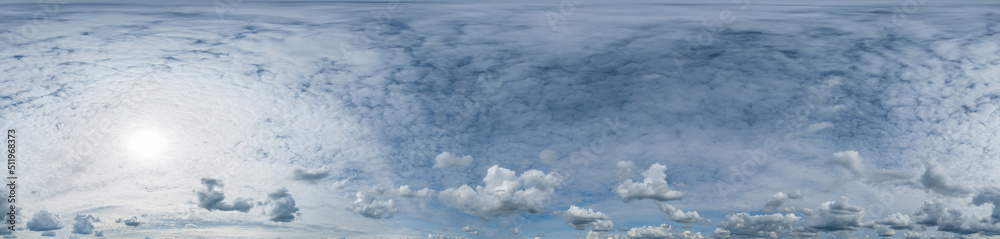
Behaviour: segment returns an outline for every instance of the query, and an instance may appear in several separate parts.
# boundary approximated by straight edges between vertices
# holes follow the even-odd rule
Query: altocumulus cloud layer
[[[591,1],[475,2],[443,1],[337,2],[196,1],[186,2],[4,2],[0,7],[0,120],[6,129],[17,128],[22,228],[15,236],[100,235],[110,237],[312,237],[549,238],[606,237],[628,238],[873,237],[979,237],[1000,235],[997,183],[1000,86],[1000,19],[989,1],[767,1],[675,2]]]

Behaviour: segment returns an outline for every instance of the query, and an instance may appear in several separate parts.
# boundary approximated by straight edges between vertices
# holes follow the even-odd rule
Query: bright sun
[[[159,131],[152,129],[148,129],[139,131],[132,135],[128,142],[129,147],[135,156],[145,158],[149,158],[158,155],[166,149],[166,141]]]

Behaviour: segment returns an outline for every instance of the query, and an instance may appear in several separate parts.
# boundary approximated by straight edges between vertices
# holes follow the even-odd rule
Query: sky
[[[0,232],[4,237],[117,238],[886,238],[983,238],[1000,236],[1000,133],[1000,42],[1000,6],[990,1],[644,1],[558,0],[532,1],[89,1],[57,0],[0,2],[0,124],[17,132],[17,230]]]

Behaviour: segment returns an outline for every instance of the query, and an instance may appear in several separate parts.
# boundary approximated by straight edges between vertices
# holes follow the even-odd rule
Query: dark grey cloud
[[[831,201],[821,204],[819,208],[815,209],[803,209],[805,215],[810,219],[807,228],[816,230],[829,232],[840,231],[852,231],[857,230],[863,227],[870,226],[870,222],[863,222],[864,210],[861,206],[850,205],[847,197],[843,197],[836,201]]]
[[[138,219],[137,217],[133,216],[132,218],[126,219],[120,219],[122,218],[116,219],[115,223],[122,223],[126,225],[127,226],[136,227],[142,224]]]
[[[921,176],[919,181],[925,190],[948,196],[961,197],[968,196],[972,191],[963,185],[952,182],[948,175],[944,174],[936,164],[927,164],[924,174]]]
[[[267,195],[269,199],[272,207],[269,213],[270,218],[269,220],[276,222],[292,222],[299,213],[299,208],[297,208],[294,200],[285,187]]]
[[[313,184],[321,180],[330,176],[330,170],[325,168],[318,169],[311,169],[313,170],[305,169],[296,169],[294,172],[294,180],[308,182]]]
[[[912,218],[918,224],[930,227],[936,227],[936,231],[949,232],[964,235],[978,234],[995,236],[1000,234],[1000,225],[996,221],[990,220],[993,217],[979,218],[975,218],[965,215],[960,209],[948,208],[939,200],[927,200],[924,204],[918,211],[913,214]]]
[[[250,199],[238,198],[231,203],[222,202],[225,198],[224,194],[222,190],[223,185],[218,179],[205,178],[201,179],[202,184],[206,186],[206,190],[201,190],[195,191],[198,198],[198,206],[206,209],[210,211],[214,210],[225,211],[232,211],[247,212],[254,206]]]
[[[993,207],[991,216],[990,217],[992,221],[996,222],[1000,222],[1000,188],[992,187],[988,187],[980,190],[973,198],[973,205],[979,206],[987,204],[992,204]]]
[[[614,223],[608,215],[601,212],[596,212],[591,209],[586,209],[577,207],[571,205],[567,211],[560,212],[564,221],[576,230],[584,230],[589,228],[595,231],[610,231],[614,230]]]
[[[60,217],[57,214],[51,213],[45,210],[43,210],[34,214],[34,216],[28,221],[26,225],[29,230],[34,231],[45,231],[58,230],[62,228]]]
[[[41,236],[48,237],[55,237],[56,235],[57,234],[53,231],[46,231],[41,234]]]
[[[98,218],[88,214],[86,215],[78,214],[75,218],[75,222],[73,225],[73,229],[72,233],[88,235],[94,232],[94,226],[92,222],[95,221],[99,222]]]

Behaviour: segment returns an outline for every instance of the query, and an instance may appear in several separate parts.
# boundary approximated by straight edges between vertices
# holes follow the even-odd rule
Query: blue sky
[[[506,3],[486,1],[287,2],[219,1],[166,3],[103,1],[8,2],[0,10],[0,124],[19,133],[19,230],[15,236],[162,238],[691,238],[989,237],[1000,234],[997,142],[1000,55],[996,5],[988,2],[886,1],[543,1]]]

